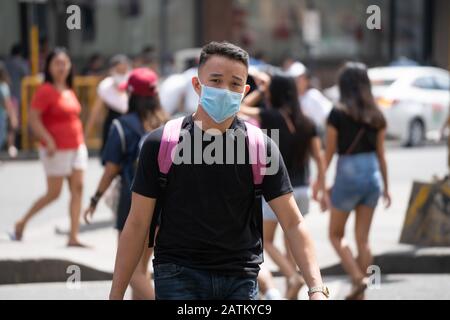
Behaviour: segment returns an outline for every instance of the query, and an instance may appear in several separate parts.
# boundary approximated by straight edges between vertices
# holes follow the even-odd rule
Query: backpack
[[[110,186],[105,193],[104,200],[105,198],[105,204],[110,208],[114,215],[117,215],[119,203],[120,198],[122,190],[122,180],[120,174],[115,177]],[[127,149],[127,145],[125,133],[124,126],[127,127],[127,125],[122,123],[119,119],[113,119],[111,127],[115,127],[118,133],[120,141],[121,151],[121,156],[126,158]],[[134,172],[136,172],[138,162],[138,158],[137,156],[133,163]],[[144,135],[140,140],[138,146],[138,150],[140,150],[144,139],[148,135]]]
[[[117,216],[119,203],[120,195],[122,188],[121,177],[119,175],[115,177],[110,186],[105,192],[104,199],[105,203],[115,216]],[[125,155],[127,147],[126,142],[125,135],[122,124],[117,118],[112,121],[112,126],[116,128],[120,139],[121,145],[121,151],[122,155]]]
[[[154,247],[156,228],[159,223],[165,199],[167,183],[167,177],[173,162],[175,152],[180,139],[180,135],[183,123],[184,117],[167,121],[164,127],[160,146],[158,154],[159,182],[160,192],[156,201],[155,208],[150,227],[149,236],[149,248]],[[262,213],[262,206],[261,202],[262,196],[262,184],[265,172],[265,164],[266,150],[263,132],[256,126],[244,121],[248,138],[246,140],[248,145],[250,162],[252,166],[253,181],[255,192],[255,202],[258,212]],[[262,214],[260,215],[262,220]],[[260,227],[262,228],[262,222]]]

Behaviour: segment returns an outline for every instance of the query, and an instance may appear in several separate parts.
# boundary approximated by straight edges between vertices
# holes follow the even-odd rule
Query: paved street
[[[412,274],[404,275],[401,274],[397,275],[388,275],[382,278],[380,287],[367,290],[366,299],[371,300],[437,300],[441,299],[450,300],[450,292],[447,290],[443,290],[450,282],[450,275],[434,275]],[[66,283],[44,283],[13,285],[4,285],[0,286],[0,300],[11,300],[20,299],[31,300],[35,299],[46,300],[71,300],[88,299],[103,300],[107,299],[109,293],[111,282],[107,281],[97,281],[93,282],[82,282],[79,288],[68,287]],[[326,277],[324,278],[330,289],[332,299],[342,300],[350,289],[350,285],[347,281],[345,277]],[[283,293],[284,287],[284,279],[280,278],[276,278],[276,284]],[[307,299],[306,288],[303,288],[299,295],[299,299],[303,300]],[[124,298],[129,299],[130,295],[129,290]]]
[[[68,225],[68,191],[65,187],[60,199],[44,211],[28,226],[23,243],[10,242],[6,234],[12,230],[14,222],[45,189],[44,175],[39,161],[20,161],[16,162],[4,162],[0,166],[0,227],[0,260],[42,259],[49,258],[73,261],[107,272],[112,272],[117,237],[112,227],[112,215],[102,203],[95,217],[94,227],[88,228],[83,225],[81,238],[95,247],[91,249],[66,249],[64,233]],[[398,241],[413,180],[429,181],[433,175],[443,176],[446,172],[446,148],[441,145],[431,145],[420,148],[408,149],[403,148],[394,143],[389,143],[387,156],[393,201],[392,207],[386,210],[380,205],[374,220],[371,240],[375,254],[390,252],[394,250],[410,250],[412,246],[400,245]],[[439,275],[383,275],[381,289],[368,291],[367,299],[421,299],[436,298],[450,299],[449,293],[441,291],[443,283],[450,283],[450,269],[449,274]],[[82,282],[81,289],[68,290],[65,283],[6,285],[0,285],[0,299],[80,299],[101,299],[106,297],[109,289],[109,282]],[[335,264],[339,261],[327,239],[328,215],[319,213],[317,205],[313,203],[307,222],[316,244],[320,266],[325,267]],[[101,167],[97,159],[91,159],[86,178],[84,205],[88,203],[89,196],[95,191],[96,184],[101,174]],[[345,277],[326,277],[336,299],[342,299],[350,287]],[[273,271],[277,270],[270,258],[266,255],[266,265]],[[283,292],[284,280],[277,276],[277,285]],[[349,221],[348,230],[350,237],[353,229],[353,219]],[[276,242],[282,246],[281,232],[278,232]],[[334,179],[331,171],[328,176],[330,183]],[[301,292],[300,297],[304,296],[306,292]]]

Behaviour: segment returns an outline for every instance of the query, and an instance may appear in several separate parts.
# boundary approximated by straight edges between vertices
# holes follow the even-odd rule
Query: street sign
[[[302,26],[303,32],[303,39],[306,43],[311,45],[321,41],[321,20],[319,11],[315,10],[306,10],[303,15],[303,22]]]

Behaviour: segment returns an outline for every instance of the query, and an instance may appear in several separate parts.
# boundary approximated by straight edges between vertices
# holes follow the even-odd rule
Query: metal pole
[[[165,72],[164,68],[166,56],[168,51],[168,41],[167,37],[168,25],[168,6],[169,0],[160,0],[160,10],[159,31],[160,55],[159,60],[160,68],[160,72],[163,77]]]
[[[31,6],[30,12],[31,16],[30,40],[30,48],[31,74],[34,76],[38,74],[39,70],[39,29],[37,23],[37,9],[36,4],[37,3],[33,2],[29,5]]]

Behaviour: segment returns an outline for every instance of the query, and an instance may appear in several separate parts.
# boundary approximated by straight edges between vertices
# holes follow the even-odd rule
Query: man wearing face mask
[[[104,107],[108,110],[104,121],[102,133],[102,142],[101,151],[103,151],[112,121],[117,118],[126,113],[128,109],[128,97],[126,91],[119,86],[127,81],[130,70],[130,60],[124,55],[118,54],[120,55],[113,56],[110,61],[110,75],[100,82],[97,89],[97,99],[90,113],[85,129],[85,136],[89,138],[89,135],[101,116],[101,112]]]
[[[248,53],[233,44],[212,42],[204,47],[201,52],[198,75],[192,79],[192,84],[199,97],[199,104],[196,113],[183,119],[181,126],[184,132],[178,145],[186,143],[191,149],[191,160],[179,164],[173,163],[167,175],[161,211],[155,209],[156,200],[161,201],[160,169],[158,163],[161,141],[166,132],[163,126],[149,134],[142,147],[138,166],[132,188],[132,202],[130,212],[119,243],[110,298],[122,299],[147,237],[154,213],[161,218],[155,244],[154,274],[156,299],[185,299],[190,300],[205,299],[248,300],[257,298],[257,277],[260,265],[263,261],[262,234],[262,213],[256,199],[256,189],[253,178],[253,166],[249,163],[236,161],[240,153],[249,154],[248,144],[241,148],[235,138],[238,131],[246,132],[247,125],[236,116],[243,97],[250,88],[246,84],[248,73]],[[294,257],[310,287],[310,299],[325,299],[328,295],[328,290],[323,284],[315,256],[313,245],[293,196],[288,174],[275,143],[266,137],[266,154],[280,163],[274,174],[264,176],[259,189],[276,214],[289,240]],[[223,157],[228,159],[209,164],[204,159],[199,163],[195,161],[217,139],[223,139]],[[229,162],[227,155],[231,143],[234,161]],[[202,135],[201,146],[196,146],[196,135]]]

